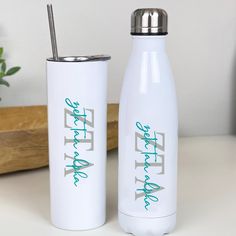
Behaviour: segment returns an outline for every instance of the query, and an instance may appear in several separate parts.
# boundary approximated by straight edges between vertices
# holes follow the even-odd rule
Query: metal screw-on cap
[[[168,16],[165,10],[156,8],[147,8],[145,9],[138,9],[134,11],[131,17],[131,34],[134,35],[164,35],[168,34],[167,27],[168,20]]]

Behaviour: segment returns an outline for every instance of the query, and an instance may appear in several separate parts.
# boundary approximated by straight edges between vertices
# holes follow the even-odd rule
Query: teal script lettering
[[[151,181],[150,172],[149,174],[151,163],[151,162],[155,161],[156,163],[158,154],[157,151],[157,141],[156,132],[153,132],[153,136],[151,136],[150,131],[150,126],[148,125],[143,125],[139,122],[136,122],[136,127],[138,128],[139,132],[141,131],[142,136],[141,140],[145,143],[143,145],[145,150],[141,151],[141,155],[143,156],[144,162],[143,168],[145,173],[143,184],[143,188],[138,188],[137,190],[138,192],[142,192],[144,195],[144,207],[147,211],[148,210],[151,204],[151,203],[156,202],[159,200],[157,196],[154,196],[154,193],[160,190],[161,188],[158,184]]]
[[[73,134],[73,138],[72,141],[74,150],[74,154],[72,158],[73,161],[72,164],[67,164],[65,168],[69,168],[73,170],[73,174],[74,184],[77,188],[80,178],[88,178],[88,174],[83,171],[88,167],[92,166],[93,164],[81,158],[79,152],[79,145],[81,141],[81,137],[80,139],[81,133],[82,133],[83,138],[85,141],[87,132],[86,125],[86,116],[87,116],[84,108],[81,110],[84,112],[81,112],[79,102],[73,102],[68,98],[66,98],[65,101],[66,105],[67,105],[71,112],[70,116],[73,117],[73,127],[70,128]]]

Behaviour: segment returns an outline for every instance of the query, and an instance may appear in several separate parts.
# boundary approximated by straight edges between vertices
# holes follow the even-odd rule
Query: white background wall
[[[160,7],[166,9],[169,14],[169,33],[167,47],[175,75],[178,99],[180,126],[180,134],[185,136],[192,135],[208,135],[232,133],[236,127],[236,0],[121,0],[117,1],[111,0],[53,0],[56,25],[59,50],[60,55],[98,54],[103,53],[112,55],[109,70],[109,85],[108,98],[109,102],[117,102],[119,98],[121,83],[131,46],[131,38],[129,34],[130,26],[130,14],[134,9],[142,7]],[[51,56],[46,7],[47,1],[37,0],[2,0],[0,7],[0,46],[4,46],[9,66],[14,65],[19,65],[23,68],[18,74],[8,80],[11,84],[10,88],[0,86],[0,95],[3,99],[0,106],[46,104],[45,58]]]

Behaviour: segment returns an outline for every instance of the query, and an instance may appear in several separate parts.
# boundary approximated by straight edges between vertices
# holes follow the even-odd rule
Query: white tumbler
[[[139,9],[134,12],[132,16],[132,26],[131,33],[133,37],[133,48],[126,72],[123,84],[120,103],[119,122],[119,221],[122,228],[127,232],[139,236],[159,236],[172,231],[175,225],[176,219],[176,194],[177,172],[177,150],[178,138],[177,134],[178,126],[175,87],[165,47],[165,43],[167,31],[167,15],[165,11],[161,9]]]
[[[105,199],[106,194],[105,190],[106,164],[106,145],[107,91],[107,63],[110,58],[109,56],[86,56],[84,57],[61,57],[57,60],[51,59],[47,60],[48,109],[49,151],[50,183],[51,217],[52,223],[59,228],[69,230],[86,230],[98,227],[104,224],[105,220]]]

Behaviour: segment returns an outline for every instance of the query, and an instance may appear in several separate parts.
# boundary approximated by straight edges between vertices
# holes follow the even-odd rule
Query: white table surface
[[[179,144],[179,170],[178,193],[178,211],[177,226],[175,231],[170,235],[177,236],[236,236],[236,136],[220,136],[216,137],[181,138]],[[108,154],[108,162],[107,175],[108,179],[107,190],[107,221],[105,225],[95,230],[74,232],[61,230],[54,227],[50,224],[49,201],[49,173],[47,168],[36,170],[4,175],[0,177],[0,236],[16,235],[53,236],[72,236],[76,235],[87,236],[99,235],[106,236],[125,235],[119,227],[117,219],[117,151],[113,151]]]

